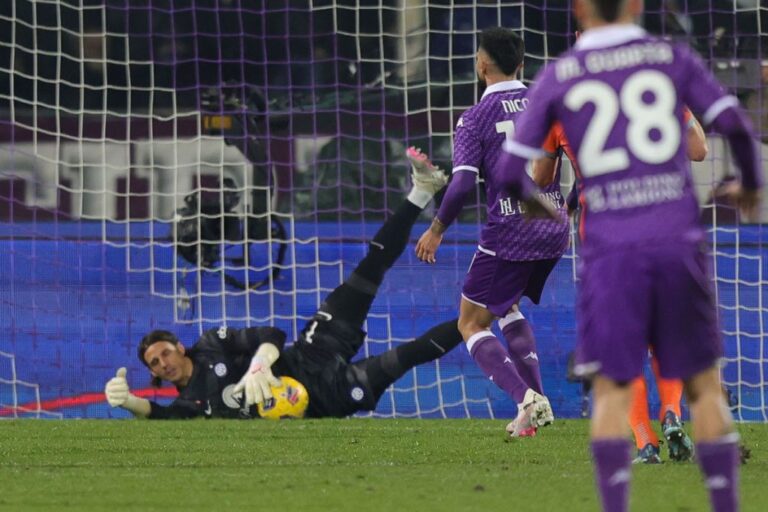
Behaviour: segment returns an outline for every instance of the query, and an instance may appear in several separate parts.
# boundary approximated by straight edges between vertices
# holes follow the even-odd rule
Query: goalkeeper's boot
[[[659,453],[659,447],[652,444],[653,443],[647,443],[643,448],[639,450],[636,458],[631,462],[634,464],[658,464],[662,463]]]
[[[531,428],[534,435],[536,428],[551,424],[554,420],[554,415],[549,400],[544,396],[528,388],[521,404],[518,404],[518,415],[514,421],[507,426],[507,431],[511,437],[520,437],[531,436]]]
[[[692,459],[694,452],[694,446],[690,438],[684,430],[682,423],[678,416],[671,410],[667,411],[662,422],[662,431],[668,446],[670,459],[676,461],[688,461]]]
[[[413,147],[409,147],[406,154],[411,164],[412,172],[411,176],[414,187],[418,188],[427,192],[431,195],[434,195],[446,185],[448,178],[442,170],[431,162],[426,154],[422,153],[420,149]]]

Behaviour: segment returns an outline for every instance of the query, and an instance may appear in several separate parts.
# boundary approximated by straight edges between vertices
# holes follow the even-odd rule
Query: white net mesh
[[[521,30],[527,45],[524,79],[573,43],[574,26],[567,1],[482,3],[414,0],[158,1],[146,5],[122,0],[21,0],[0,5],[0,165],[0,264],[11,271],[3,278],[1,327],[9,334],[0,345],[38,383],[43,400],[59,400],[99,391],[117,366],[130,362],[135,381],[143,370],[135,359],[135,343],[154,327],[172,328],[189,344],[207,326],[273,324],[295,337],[323,298],[364,254],[365,243],[408,188],[405,147],[419,145],[441,166],[449,169],[454,120],[480,96],[474,66],[478,30],[497,24]],[[711,199],[711,188],[731,172],[730,160],[718,139],[710,139],[710,156],[694,168],[700,201],[714,216],[712,237],[728,363],[723,378],[738,400],[741,419],[765,420],[762,226],[741,226]],[[388,275],[368,322],[369,339],[360,355],[375,355],[455,315],[459,287],[472,254],[482,216],[479,192],[446,238],[438,266],[425,270],[408,252]],[[689,40],[754,114],[766,116],[760,74],[768,7],[744,1],[677,2],[677,7],[649,0],[644,23],[652,31]],[[510,416],[515,406],[481,376],[461,348],[439,362],[415,370],[383,397],[376,416]],[[579,414],[579,387],[564,381],[567,356],[575,341],[573,248],[551,277],[540,308],[523,307],[538,336],[545,387],[559,416]],[[89,403],[66,410],[71,415],[106,416],[104,403]],[[570,189],[573,174],[564,173],[563,190]]]

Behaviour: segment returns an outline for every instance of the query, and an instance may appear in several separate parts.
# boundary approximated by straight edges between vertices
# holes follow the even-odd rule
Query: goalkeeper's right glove
[[[274,397],[270,387],[280,387],[281,381],[273,375],[268,360],[259,356],[254,356],[248,371],[244,375],[233,390],[233,394],[244,394],[245,402],[245,406],[257,405]]]
[[[148,416],[150,411],[149,402],[145,399],[136,396],[131,393],[126,378],[127,369],[121,366],[117,371],[115,376],[106,383],[105,390],[106,398],[110,406],[123,408],[138,416]]]

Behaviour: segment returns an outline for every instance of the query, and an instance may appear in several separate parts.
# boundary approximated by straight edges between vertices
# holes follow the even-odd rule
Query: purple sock
[[[499,339],[494,336],[491,331],[482,331],[473,335],[467,342],[467,347],[472,357],[487,377],[510,396],[518,403],[522,403],[528,387],[519,374],[508,353]]]
[[[543,389],[538,357],[536,350],[536,342],[530,325],[519,311],[515,311],[500,319],[498,323],[506,340],[510,355],[521,377],[531,389],[543,395]]]
[[[602,511],[607,512],[624,512],[628,510],[629,489],[631,465],[631,442],[625,439],[593,439],[591,445],[597,482],[602,502]]]
[[[697,442],[696,447],[696,458],[705,477],[705,483],[709,491],[712,507],[715,512],[733,512],[739,509],[738,501],[739,481],[739,458],[738,435],[734,433],[723,437],[719,440],[712,442]]]

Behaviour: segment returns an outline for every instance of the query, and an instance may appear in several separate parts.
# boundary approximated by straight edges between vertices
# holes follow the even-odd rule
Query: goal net
[[[188,346],[207,327],[274,324],[294,339],[327,293],[340,283],[366,251],[366,243],[410,187],[404,149],[415,144],[449,171],[453,123],[482,93],[473,69],[479,30],[496,24],[521,30],[527,47],[523,80],[531,80],[540,66],[573,44],[575,29],[567,1],[450,2],[417,0],[294,0],[287,2],[228,0],[175,0],[136,2],[125,0],[22,0],[0,4],[0,261],[3,267],[0,351],[13,365],[0,366],[0,418],[32,411],[53,410],[72,417],[121,416],[106,405],[100,391],[117,367],[128,365],[131,386],[145,396],[166,400],[145,387],[149,376],[134,355],[137,341],[152,328],[172,329]],[[727,358],[723,379],[736,398],[741,419],[765,420],[762,226],[743,226],[712,198],[711,190],[731,172],[730,158],[719,139],[711,138],[708,160],[695,166],[696,184],[711,230]],[[367,322],[368,339],[359,356],[376,355],[456,315],[460,286],[475,247],[484,202],[479,192],[447,235],[436,266],[422,266],[409,248],[387,276]],[[644,24],[651,30],[694,43],[723,81],[757,112],[766,110],[758,88],[767,10],[753,2],[648,2]],[[516,407],[479,372],[462,346],[435,363],[420,367],[404,377],[381,400],[375,416],[456,417],[510,417]],[[579,385],[565,381],[568,354],[575,343],[575,257],[569,253],[552,274],[540,307],[522,306],[536,333],[545,387],[559,417],[578,416],[581,406]],[[428,210],[412,234],[418,236],[434,211]],[[563,192],[573,184],[566,168]]]

